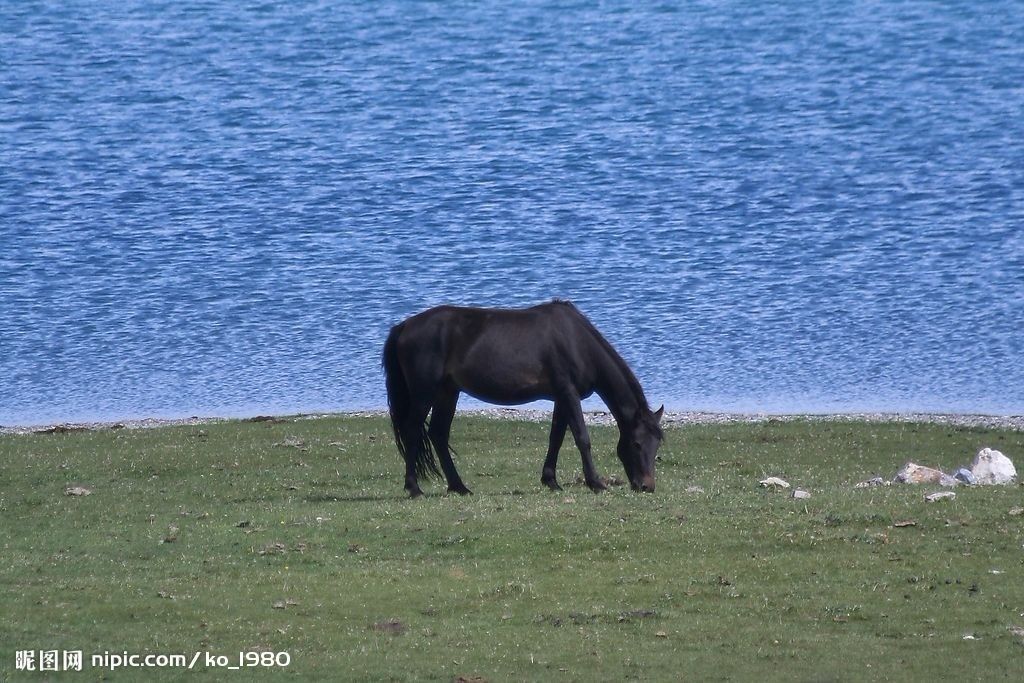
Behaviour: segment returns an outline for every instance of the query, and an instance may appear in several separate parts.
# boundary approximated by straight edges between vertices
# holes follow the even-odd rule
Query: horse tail
[[[412,410],[412,394],[398,357],[398,339],[405,325],[404,321],[393,327],[386,340],[382,357],[382,366],[385,373],[388,407],[396,445],[402,457],[408,461],[409,451],[408,435],[403,433],[403,427],[406,423]],[[440,476],[425,422],[419,426],[419,433],[413,437],[419,442],[416,450],[415,470],[418,477]]]

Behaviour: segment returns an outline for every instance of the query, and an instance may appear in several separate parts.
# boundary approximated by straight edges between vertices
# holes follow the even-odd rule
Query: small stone
[[[277,600],[272,603],[272,609],[286,609],[300,604],[292,598],[286,598]]]
[[[856,484],[853,488],[859,489],[885,485],[886,483],[884,479],[880,476],[876,476],[868,480],[863,481]]]
[[[1014,507],[1009,510],[1009,515],[1013,516],[1017,516],[1024,515],[1024,507]]]
[[[779,488],[786,489],[790,488],[790,484],[784,480],[778,477],[769,477],[759,482],[761,487],[770,488]]]
[[[792,498],[797,499],[808,499],[812,496],[810,493],[804,490],[800,489],[795,489],[792,494]]]
[[[705,491],[701,486],[697,485],[691,485],[686,488],[685,492],[689,494],[703,494]]]
[[[1012,461],[999,451],[989,448],[983,448],[972,461],[971,470],[978,485],[999,485],[1012,483],[1016,479],[1017,473]]]
[[[92,490],[86,487],[82,486],[69,486],[65,488],[64,493],[67,496],[87,496],[91,494]]]
[[[953,475],[954,478],[960,482],[969,485],[973,485],[977,483],[973,473],[968,468],[959,468]]]
[[[924,498],[926,502],[934,502],[947,499],[953,499],[956,497],[956,493],[951,491],[943,491],[926,495]]]

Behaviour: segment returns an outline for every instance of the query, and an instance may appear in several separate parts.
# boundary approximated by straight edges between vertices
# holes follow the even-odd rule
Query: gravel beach
[[[941,414],[937,413],[869,413],[802,414],[731,413],[687,411],[666,412],[662,423],[669,426],[680,425],[747,423],[806,420],[819,421],[846,421],[892,423],[925,423],[946,424],[958,427],[998,428],[1024,431],[1024,415]],[[171,419],[152,418],[134,419],[111,422],[64,423],[24,426],[0,426],[0,434],[25,434],[126,429],[141,429],[179,425],[195,425],[235,420],[257,422],[275,420],[296,420],[317,419],[335,416],[365,416],[380,417],[388,415],[386,410],[377,410],[283,416],[259,416],[246,418],[194,417]],[[550,411],[534,409],[489,408],[459,411],[459,415],[469,415],[501,420],[521,420],[543,422],[550,420]],[[594,425],[614,424],[614,418],[607,411],[590,411],[585,414],[587,423]]]

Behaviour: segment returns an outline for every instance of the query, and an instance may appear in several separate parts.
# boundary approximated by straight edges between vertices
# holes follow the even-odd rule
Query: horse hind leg
[[[459,396],[459,390],[452,388],[446,388],[440,393],[435,401],[432,409],[428,434],[439,460],[448,484],[448,491],[462,495],[467,495],[472,493],[465,485],[458,473],[452,458],[449,444],[450,430],[454,417]]]
[[[417,404],[412,406],[401,428],[402,432],[402,440],[405,445],[404,456],[406,465],[405,488],[411,498],[422,497],[423,493],[418,483],[417,463],[423,458],[424,452],[428,445],[424,437],[424,423],[429,409],[429,405]]]

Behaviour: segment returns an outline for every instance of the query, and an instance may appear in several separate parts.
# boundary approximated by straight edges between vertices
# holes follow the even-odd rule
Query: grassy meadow
[[[1024,676],[1024,609],[1024,514],[1024,487],[958,488],[956,499],[927,504],[923,497],[938,487],[900,486],[853,489],[855,483],[879,474],[889,480],[907,459],[948,470],[968,462],[981,446],[997,448],[1024,466],[1024,432],[920,424],[799,421],[671,427],[661,451],[656,494],[635,494],[622,485],[596,496],[579,483],[580,457],[567,438],[558,472],[565,491],[551,493],[539,483],[548,425],[458,416],[452,433],[458,467],[473,496],[446,496],[440,480],[425,483],[426,498],[408,501],[402,489],[403,467],[383,417],[342,417],[46,434],[0,436],[0,680],[281,680],[426,681],[1021,680]],[[289,666],[227,673],[201,663],[193,669],[94,669],[89,655],[103,653],[210,653],[238,660],[240,652],[287,652]],[[81,650],[85,670],[57,675],[16,671],[18,650]],[[599,472],[624,478],[614,452],[615,427],[593,427],[592,434]],[[770,474],[812,492],[807,501],[757,487]],[[91,495],[65,495],[69,486],[84,486]]]

